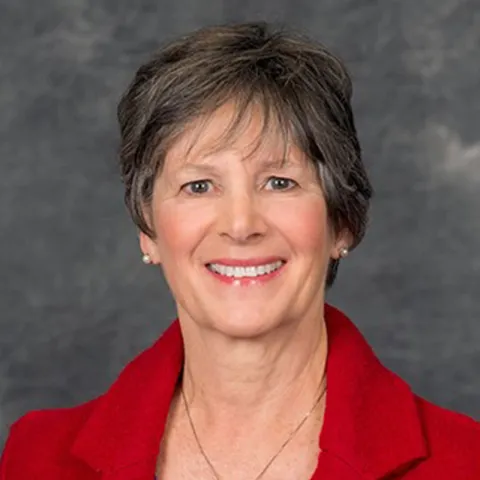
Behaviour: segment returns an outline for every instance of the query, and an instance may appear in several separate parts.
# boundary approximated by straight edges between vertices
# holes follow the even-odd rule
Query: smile
[[[287,262],[285,260],[277,258],[270,258],[262,261],[256,260],[245,261],[239,260],[228,260],[216,261],[206,264],[207,270],[211,275],[222,283],[234,286],[245,286],[264,285],[277,277],[282,273]]]
[[[232,266],[215,263],[207,264],[207,268],[216,273],[228,277],[238,278],[238,279],[247,277],[252,278],[258,277],[272,273],[282,267],[285,262],[279,259],[278,261],[256,266],[248,266],[244,267],[240,266]]]

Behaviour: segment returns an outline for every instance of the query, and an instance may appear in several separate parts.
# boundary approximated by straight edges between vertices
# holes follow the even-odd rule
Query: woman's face
[[[324,291],[327,266],[331,257],[338,258],[338,252],[346,243],[335,237],[328,223],[325,199],[313,167],[293,144],[285,150],[283,141],[272,133],[266,133],[256,149],[263,122],[261,114],[252,111],[228,144],[220,149],[215,148],[231,121],[234,106],[228,105],[218,110],[206,123],[194,125],[181,136],[168,152],[163,169],[156,182],[149,211],[151,224],[156,234],[155,238],[140,234],[142,251],[149,254],[153,262],[161,265],[176,302],[180,320],[212,329],[233,337],[255,337],[281,326],[313,316],[317,318],[323,314]]]

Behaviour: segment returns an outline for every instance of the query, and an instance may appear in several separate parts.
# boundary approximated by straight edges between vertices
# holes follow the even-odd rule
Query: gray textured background
[[[331,299],[353,317],[385,363],[409,381],[418,393],[439,404],[480,417],[480,227],[479,222],[480,200],[480,0],[252,0],[248,1],[194,0],[0,0],[0,281],[0,446],[10,423],[29,409],[73,405],[103,391],[129,359],[155,339],[175,313],[161,275],[141,264],[134,231],[122,205],[122,189],[114,164],[117,141],[115,114],[116,101],[138,65],[165,39],[199,26],[228,21],[262,19],[285,22],[323,41],[347,61],[355,82],[355,110],[366,163],[377,191],[371,229],[362,247],[343,266]]]

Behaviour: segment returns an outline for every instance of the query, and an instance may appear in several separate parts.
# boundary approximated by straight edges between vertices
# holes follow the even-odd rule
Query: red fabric
[[[313,480],[372,480],[376,479],[433,480],[480,480],[480,424],[469,417],[440,408],[414,395],[406,383],[382,365],[353,323],[334,307],[326,306],[325,311],[329,342],[327,369],[328,388],[325,421],[319,440],[322,451]],[[153,346],[145,351],[126,367],[106,394],[90,402],[73,408],[32,412],[20,419],[12,428],[1,461],[0,480],[153,480],[157,453],[171,400],[183,361],[183,346],[180,328],[177,320]]]

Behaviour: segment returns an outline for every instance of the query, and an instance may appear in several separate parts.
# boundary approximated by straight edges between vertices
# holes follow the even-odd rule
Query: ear
[[[138,235],[139,235],[139,242],[141,251],[143,255],[147,254],[150,258],[152,264],[161,264],[161,259],[159,258],[158,249],[155,240],[142,231],[140,231]]]
[[[335,241],[333,242],[332,247],[330,254],[332,259],[337,260],[346,256],[345,251],[348,253],[350,247],[353,243],[353,236],[348,229],[343,229],[336,237]]]

